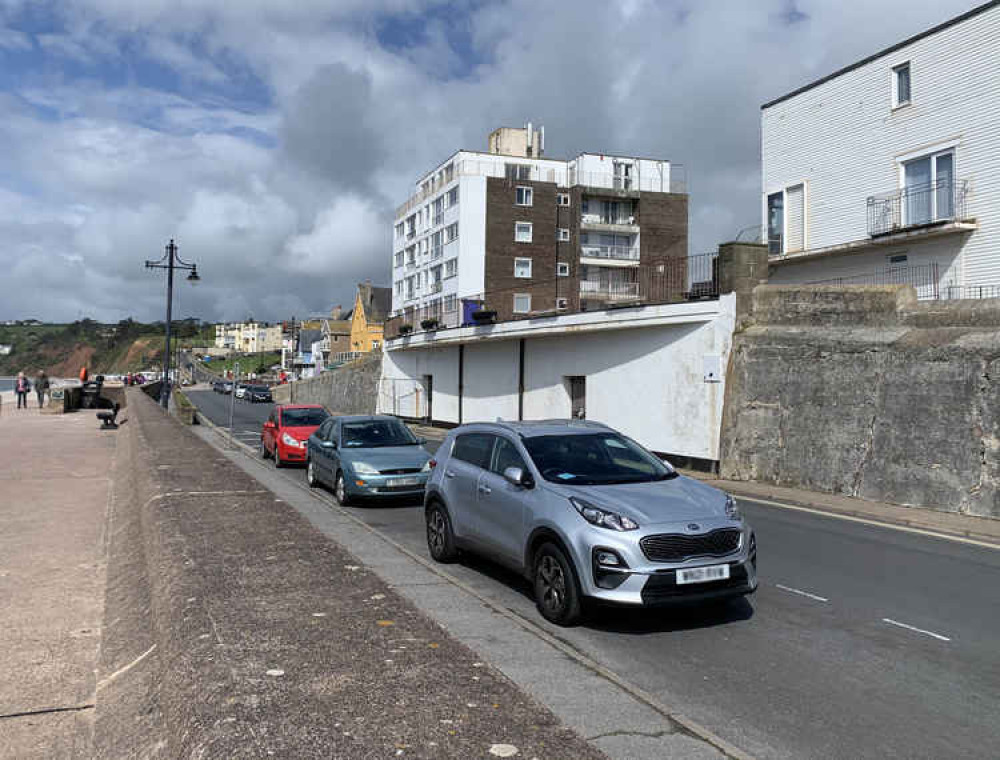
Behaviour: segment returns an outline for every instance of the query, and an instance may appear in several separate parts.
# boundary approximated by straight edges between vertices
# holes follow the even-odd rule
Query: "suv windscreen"
[[[528,437],[522,441],[543,478],[551,482],[569,485],[606,485],[657,481],[676,477],[675,471],[656,457],[628,439],[613,433]]]
[[[369,421],[349,422],[343,423],[341,435],[344,448],[363,448],[417,445],[418,441],[406,426],[396,420],[373,420]]]
[[[324,409],[316,408],[302,408],[296,409],[286,409],[282,411],[282,424],[287,427],[308,426],[319,426],[329,415]]]

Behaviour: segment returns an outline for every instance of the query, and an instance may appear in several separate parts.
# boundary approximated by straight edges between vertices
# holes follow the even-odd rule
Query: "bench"
[[[97,417],[102,423],[100,430],[118,429],[118,425],[116,420],[120,407],[119,403],[115,402],[110,410],[105,410],[97,412]]]

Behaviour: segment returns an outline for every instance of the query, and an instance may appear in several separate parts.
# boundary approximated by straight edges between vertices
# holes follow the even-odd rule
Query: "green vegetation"
[[[245,354],[232,355],[224,359],[220,358],[214,358],[209,362],[202,365],[208,370],[221,376],[224,372],[234,369],[235,363],[239,363],[241,377],[249,373],[254,373],[258,375],[268,373],[272,365],[281,364],[281,353],[266,352],[265,353]]]
[[[42,370],[55,377],[75,377],[82,366],[86,366],[92,374],[122,373],[157,368],[161,365],[164,342],[164,326],[162,322],[149,324],[139,323],[129,318],[114,324],[104,324],[86,318],[69,324],[30,324],[0,325],[0,344],[13,346],[9,355],[0,355],[0,375],[12,375],[22,370],[32,374]],[[205,345],[214,342],[214,327],[191,318],[172,322],[179,345]]]

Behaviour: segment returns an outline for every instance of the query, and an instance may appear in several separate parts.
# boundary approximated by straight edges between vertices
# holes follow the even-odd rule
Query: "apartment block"
[[[761,117],[762,171],[761,216],[770,253],[771,283],[913,284],[922,299],[1000,294],[1000,21],[1000,2],[989,2],[763,105]]]
[[[652,287],[673,288],[679,295],[689,287],[686,276],[688,207],[682,168],[666,160],[584,153],[570,160],[544,158],[544,129],[501,127],[488,137],[489,153],[460,150],[417,181],[414,195],[397,210],[394,220],[392,314],[415,329],[423,321],[435,321],[443,328],[467,323],[469,309],[496,311],[498,319],[598,309],[647,297]]]
[[[233,323],[216,325],[215,347],[247,353],[270,352],[278,352],[282,350],[282,325],[272,325],[251,321],[243,323]]]

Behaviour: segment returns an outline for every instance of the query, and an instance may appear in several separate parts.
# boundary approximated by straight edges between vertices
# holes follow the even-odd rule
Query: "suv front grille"
[[[738,529],[726,528],[699,535],[671,534],[658,534],[645,537],[639,542],[643,552],[650,561],[659,562],[679,562],[696,557],[722,557],[739,549],[741,531]]]

